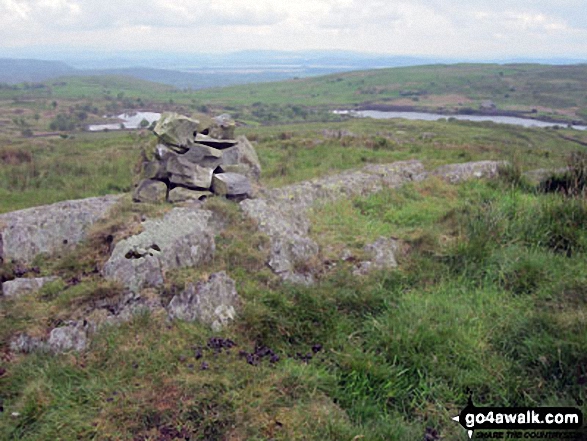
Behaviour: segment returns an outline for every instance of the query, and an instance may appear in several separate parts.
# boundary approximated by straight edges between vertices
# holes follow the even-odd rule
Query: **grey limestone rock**
[[[70,351],[76,351],[80,352],[86,349],[88,339],[87,338],[87,332],[81,324],[71,323],[65,326],[54,328],[50,334],[47,343],[49,350],[55,353],[60,353]]]
[[[249,172],[245,175],[253,181],[258,181],[261,173],[261,164],[254,148],[247,138],[243,136],[237,137],[238,145],[223,150],[223,159],[221,167],[226,166],[241,164],[248,166]]]
[[[307,216],[308,211],[319,204],[347,197],[370,194],[389,187],[394,188],[408,182],[421,179],[425,172],[422,164],[417,161],[403,161],[390,164],[370,165],[358,171],[350,171],[266,191],[263,198],[242,201],[240,205],[245,214],[256,221],[259,229],[269,237],[271,245],[268,263],[272,270],[284,280],[296,283],[310,284],[314,281],[312,274],[298,269],[306,267],[307,262],[318,256],[319,246],[309,236],[310,225]]]
[[[170,319],[177,319],[189,321],[198,321],[207,325],[211,326],[214,331],[218,331],[235,318],[238,309],[240,305],[240,299],[236,290],[234,281],[223,271],[211,275],[207,282],[201,282],[195,285],[190,283],[183,292],[173,297],[167,308]]]
[[[499,173],[499,168],[508,163],[501,161],[480,161],[457,164],[451,164],[440,167],[431,172],[431,175],[440,177],[454,184],[468,180],[478,178],[495,178]]]
[[[162,143],[168,145],[182,147],[186,147],[189,142],[194,140],[195,136],[200,130],[200,121],[174,113],[168,113],[170,112],[162,114],[154,129],[154,132]]]
[[[144,232],[117,243],[109,259],[103,269],[103,276],[110,280],[118,281],[131,291],[138,292],[144,287],[161,285],[164,279],[164,275],[169,269],[194,266],[211,260],[215,251],[214,235],[222,228],[214,221],[212,212],[192,207],[178,207],[167,213],[163,218],[143,221]]]
[[[187,158],[182,155],[176,155],[168,158],[166,165],[166,169],[169,176],[169,181],[174,184],[189,188],[198,189],[209,189],[212,183],[213,168],[210,168],[201,166],[196,163],[192,162]]]
[[[399,250],[399,244],[397,240],[393,238],[379,237],[375,242],[368,244],[364,248],[365,252],[370,255],[371,259],[372,260],[361,262],[359,266],[354,272],[355,275],[364,275],[373,270],[378,270],[394,268],[398,266],[396,255]]]
[[[163,182],[156,180],[148,179],[141,181],[134,191],[132,197],[134,202],[143,202],[156,203],[165,202],[167,195],[167,185]]]
[[[111,207],[122,197],[118,195],[111,195],[86,199],[65,201],[50,205],[21,210],[0,215],[0,258],[6,260],[14,260],[29,264],[37,255],[42,253],[53,254],[61,251],[65,248],[78,243],[85,239],[89,227],[106,216]]]
[[[86,349],[88,340],[86,324],[70,321],[63,326],[52,329],[47,339],[33,337],[25,333],[20,334],[14,337],[10,343],[10,349],[14,352],[29,353],[35,351],[51,352],[57,354],[70,351],[76,351],[80,352]]]
[[[222,196],[227,196],[250,195],[252,191],[250,182],[246,176],[236,173],[221,173],[213,175],[212,190],[215,194]]]
[[[14,298],[37,291],[43,287],[44,285],[57,279],[57,277],[42,277],[38,278],[24,278],[7,281],[2,284],[2,294],[6,297]]]
[[[192,144],[189,148],[181,157],[188,162],[193,163],[206,168],[214,169],[222,163],[223,152],[219,149],[201,144]]]

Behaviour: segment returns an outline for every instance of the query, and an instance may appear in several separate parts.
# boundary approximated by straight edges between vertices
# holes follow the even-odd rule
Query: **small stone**
[[[179,319],[189,321],[199,321],[208,325],[215,331],[219,330],[235,318],[236,314],[236,310],[240,305],[240,299],[235,288],[235,282],[223,271],[211,275],[207,282],[201,282],[196,285],[190,284],[186,287],[185,291],[178,295],[174,296],[168,306],[168,311],[170,319]],[[215,344],[209,340],[209,347],[213,348]]]
[[[17,298],[17,297],[37,291],[48,283],[57,280],[57,277],[44,277],[40,278],[32,278],[16,279],[2,283],[2,292],[5,297]]]
[[[213,196],[213,193],[209,191],[194,190],[180,187],[176,187],[169,191],[168,202],[173,203],[177,203],[189,201],[194,201],[198,200],[201,201],[205,200],[211,196]]]
[[[250,181],[243,175],[235,173],[222,173],[213,175],[212,190],[215,194],[223,196],[233,196],[250,195],[252,192]]]
[[[84,350],[87,344],[87,335],[85,330],[75,324],[71,324],[66,326],[53,329],[50,334],[48,341],[49,349],[57,353],[65,352],[72,350],[80,352]]]
[[[155,180],[147,179],[140,182],[133,194],[133,202],[143,202],[156,203],[165,202],[167,194],[167,185],[163,182]]]

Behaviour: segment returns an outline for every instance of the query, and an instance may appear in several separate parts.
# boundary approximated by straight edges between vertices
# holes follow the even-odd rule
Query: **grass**
[[[256,148],[262,163],[262,183],[268,186],[279,186],[369,164],[411,159],[419,159],[429,168],[449,163],[501,158],[515,160],[523,170],[542,167],[558,167],[566,165],[568,155],[577,149],[577,144],[568,138],[572,135],[579,140],[586,140],[586,136],[567,130],[528,129],[490,123],[450,122],[434,122],[360,119],[336,123],[314,123],[238,129],[241,133],[256,141]],[[155,137],[149,132],[138,133],[97,133],[79,134],[69,138],[22,140],[0,146],[0,155],[3,159],[0,169],[0,213],[57,201],[129,191],[132,187],[135,167],[140,158],[141,147],[150,144]],[[324,134],[325,129],[327,133],[340,131],[351,135],[333,138]]]

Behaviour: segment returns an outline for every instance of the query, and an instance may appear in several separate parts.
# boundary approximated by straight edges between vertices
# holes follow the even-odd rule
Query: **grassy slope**
[[[249,106],[257,102],[265,104],[293,104],[305,106],[324,106],[328,107],[360,105],[365,103],[378,104],[397,104],[436,109],[440,107],[452,111],[469,107],[476,109],[483,100],[492,99],[501,110],[530,110],[534,107],[557,109],[564,113],[584,115],[587,105],[587,66],[501,65],[440,65],[385,69],[336,74],[322,77],[199,91],[195,94],[197,98],[213,104],[224,104]],[[401,92],[418,92],[418,102],[401,96]]]

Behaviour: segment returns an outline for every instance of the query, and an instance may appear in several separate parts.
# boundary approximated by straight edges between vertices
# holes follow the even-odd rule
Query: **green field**
[[[477,406],[578,406],[587,413],[587,265],[586,132],[447,120],[435,122],[357,119],[333,121],[328,108],[409,100],[414,106],[437,107],[440,97],[463,100],[463,107],[477,107],[480,100],[491,99],[501,108],[551,108],[550,116],[580,118],[587,107],[585,66],[565,67],[469,65],[382,70],[196,92],[184,92],[123,79],[64,79],[65,85],[32,90],[0,90],[0,213],[67,199],[130,192],[141,149],[153,143],[151,131],[88,133],[75,129],[44,137],[24,136],[21,131],[45,132],[58,113],[98,120],[108,108],[124,109],[127,103],[145,110],[174,110],[186,113],[231,111],[250,124],[236,128],[254,143],[263,166],[261,184],[270,188],[371,164],[418,158],[429,170],[444,164],[487,159],[511,161],[499,179],[451,185],[433,178],[396,189],[322,205],[312,212],[312,236],[322,248],[319,261],[307,263],[321,269],[318,284],[308,287],[285,284],[266,267],[267,240],[230,200],[210,199],[206,206],[225,219],[227,227],[216,239],[217,251],[211,266],[171,271],[164,286],[152,293],[167,301],[187,284],[224,269],[234,280],[245,305],[237,320],[219,334],[197,324],[172,322],[157,314],[138,315],[130,322],[100,330],[84,354],[12,354],[8,341],[19,330],[38,336],[67,319],[80,320],[98,302],[119,300],[124,294],[121,287],[105,281],[94,272],[108,259],[110,242],[136,231],[142,216],[153,216],[171,207],[134,204],[126,196],[109,219],[95,226],[86,242],[73,251],[51,259],[41,256],[34,263],[40,274],[61,277],[38,292],[16,300],[0,299],[0,439],[13,440],[375,440],[468,439],[464,430],[451,419],[465,406],[471,389]],[[378,271],[364,277],[352,275],[353,263],[340,258],[345,249],[360,257],[364,246],[381,236],[396,237],[403,245],[398,269]],[[571,189],[565,194],[526,180],[521,172],[571,166],[575,175],[558,177]],[[270,347],[280,358],[251,365],[237,353]],[[216,353],[206,346],[213,336],[234,340],[236,347]],[[11,262],[0,263],[1,280],[13,278],[17,267]],[[406,96],[405,90],[428,92]]]

